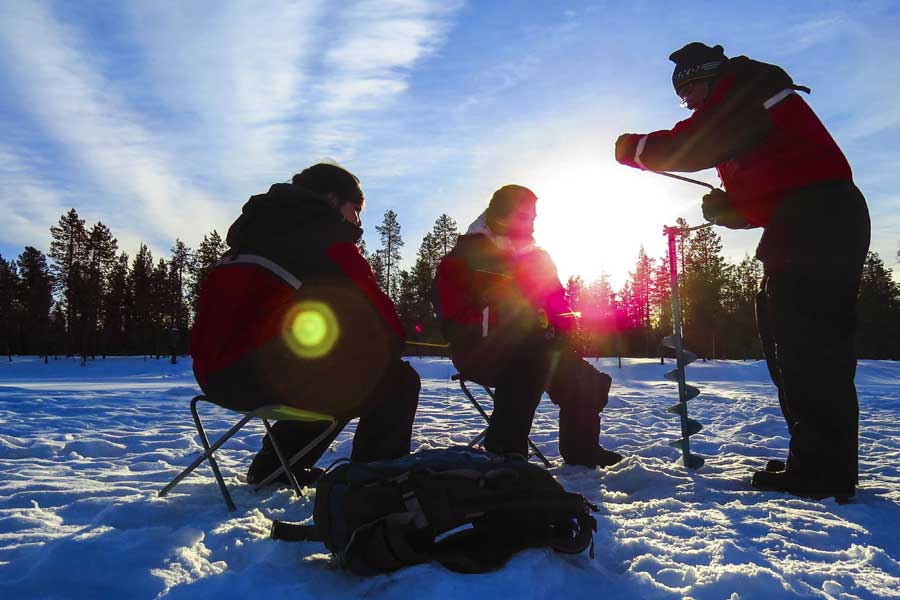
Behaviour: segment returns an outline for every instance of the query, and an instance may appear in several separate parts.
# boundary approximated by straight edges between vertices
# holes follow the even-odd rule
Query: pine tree
[[[565,296],[568,304],[572,311],[581,313],[582,307],[585,292],[585,281],[579,276],[573,275],[568,278],[565,287]],[[578,319],[573,341],[576,347],[583,352],[586,350],[586,343],[584,333],[584,323],[582,319]]]
[[[128,254],[122,252],[117,258],[109,274],[108,283],[102,304],[104,316],[101,347],[103,352],[114,353],[126,353],[129,349],[126,334],[129,313],[131,309],[131,294],[129,288],[130,279]]]
[[[442,258],[447,255],[456,243],[458,235],[456,222],[446,214],[441,214],[436,221],[432,233],[433,239],[436,247],[440,255],[438,259]]]
[[[150,313],[152,353],[158,358],[168,351],[167,339],[169,339],[170,331],[174,326],[171,312],[173,291],[169,275],[170,271],[170,266],[164,258],[160,258],[150,276]]]
[[[50,342],[50,313],[52,302],[53,281],[45,254],[28,245],[17,261],[19,272],[19,298],[22,311],[21,322],[23,330],[23,353],[41,355],[46,359],[51,349]]]
[[[737,358],[759,358],[762,354],[757,332],[755,313],[755,305],[762,273],[762,264],[752,256],[746,255],[739,265],[727,265],[724,271],[724,278],[722,292],[722,308],[727,327],[723,329],[720,355]]]
[[[671,297],[671,277],[668,254],[664,253],[653,273],[653,283],[651,295],[651,304],[653,308],[653,321],[656,332],[658,353],[663,357],[661,344],[662,338],[673,333],[673,323]]]
[[[682,302],[684,309],[684,319],[685,343],[688,348],[705,358],[718,356],[717,346],[720,342],[719,328],[723,321],[722,306],[722,291],[724,283],[725,260],[721,255],[722,245],[720,237],[711,227],[695,231],[687,243],[683,275]]]
[[[199,307],[199,292],[204,280],[217,261],[227,252],[227,246],[215,229],[213,231],[205,236],[194,254],[190,263],[191,280],[190,291],[190,302],[193,318],[196,318]]]
[[[18,351],[17,344],[17,328],[19,313],[17,298],[17,291],[20,287],[18,275],[15,263],[11,261],[6,261],[0,254],[0,349],[8,356],[8,360],[12,362],[12,355]]]
[[[152,342],[151,337],[153,329],[151,296],[152,292],[152,286],[151,281],[153,269],[153,259],[151,251],[142,243],[133,261],[130,275],[129,290],[132,300],[128,317],[128,336],[130,345],[134,351],[143,354],[149,354],[152,348]]]
[[[382,246],[380,255],[384,270],[384,292],[394,300],[397,296],[397,281],[399,277],[399,264],[401,260],[400,248],[404,245],[401,235],[401,227],[396,213],[392,210],[387,210],[385,214],[381,225],[375,227],[380,236]]]
[[[172,327],[186,335],[189,324],[189,311],[187,291],[189,280],[189,271],[192,258],[191,250],[181,240],[176,238],[174,245],[170,250],[172,254],[169,263],[170,270],[169,277],[171,284],[171,297],[169,310]]]
[[[66,355],[70,354],[76,343],[75,332],[81,316],[81,307],[79,293],[83,286],[86,252],[85,247],[87,235],[84,225],[84,220],[79,218],[74,208],[61,216],[57,225],[50,228],[52,238],[49,255],[54,261],[51,268],[57,291],[61,294],[66,320],[66,337],[65,341]]]
[[[651,347],[651,300],[654,284],[653,278],[654,270],[654,260],[648,257],[641,244],[635,270],[630,272],[629,299],[625,308],[629,326],[631,330],[629,350],[640,352],[647,357],[656,349]]]
[[[857,332],[857,353],[861,358],[900,359],[900,286],[893,280],[891,272],[886,266],[878,254],[870,251],[867,255],[864,265],[857,306],[858,323]]]
[[[411,304],[409,317],[410,321],[408,330],[415,338],[435,341],[439,339],[439,325],[432,304],[432,288],[438,265],[442,256],[440,246],[433,233],[426,233],[423,238],[418,251],[416,262],[408,276],[407,286],[411,295],[409,300]],[[401,285],[401,300],[403,296],[403,290]]]
[[[369,261],[375,280],[381,290],[387,290],[387,284],[385,276],[385,269],[381,250],[376,250],[370,257]]]
[[[102,331],[102,300],[106,293],[107,279],[116,259],[117,243],[110,230],[101,222],[97,222],[88,233],[85,248],[85,273],[83,289],[81,295],[83,308],[79,325],[82,353],[96,356]]]

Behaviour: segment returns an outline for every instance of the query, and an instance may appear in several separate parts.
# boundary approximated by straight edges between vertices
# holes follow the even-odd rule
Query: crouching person
[[[405,335],[392,302],[378,287],[370,267],[355,245],[362,235],[360,215],[365,199],[356,176],[332,164],[316,164],[295,175],[291,183],[273,184],[267,193],[251,197],[227,234],[229,249],[202,284],[198,314],[190,336],[195,376],[204,393],[233,410],[251,410],[267,404],[283,404],[330,415],[339,421],[335,431],[292,467],[300,483],[311,483],[322,471],[312,468],[344,426],[352,419],[359,416],[351,457],[354,462],[396,458],[408,454],[420,385],[418,374],[400,358]],[[324,432],[327,424],[279,420],[272,429],[280,446],[290,457]],[[249,483],[261,482],[280,465],[268,436],[251,464],[247,478]]]
[[[545,390],[560,408],[560,453],[567,463],[592,467],[613,465],[623,457],[599,445],[600,413],[607,402],[611,378],[595,369],[579,356],[568,339],[577,322],[568,305],[555,266],[548,254],[534,245],[533,234],[537,198],[531,190],[517,185],[506,185],[495,192],[487,209],[469,228],[438,267],[437,286],[443,332],[450,344],[451,356],[462,377],[495,388],[494,408],[483,446],[491,452],[527,454],[527,442],[535,411]]]

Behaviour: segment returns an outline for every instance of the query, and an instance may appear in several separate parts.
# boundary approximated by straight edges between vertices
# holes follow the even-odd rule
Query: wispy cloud
[[[11,59],[19,92],[48,137],[63,146],[74,162],[105,196],[96,200],[105,206],[112,224],[126,228],[148,228],[153,235],[193,237],[196,225],[219,211],[206,193],[182,181],[174,167],[175,156],[166,156],[164,145],[142,121],[141,116],[129,108],[114,84],[103,77],[87,51],[82,33],[55,20],[51,12],[38,4],[26,3],[4,4],[0,40]]]
[[[119,6],[110,18],[122,31],[112,52],[103,53],[92,43],[90,18],[76,12],[62,14],[41,3],[5,3],[0,10],[0,47],[8,59],[9,84],[14,87],[22,108],[40,125],[32,142],[45,141],[62,149],[84,187],[99,192],[91,203],[122,238],[170,240],[177,236],[195,243],[205,230],[226,227],[244,196],[275,180],[283,180],[312,157],[330,155],[347,160],[367,138],[356,119],[395,101],[406,90],[411,69],[440,44],[458,5],[423,1],[371,2],[359,1],[326,13],[327,2],[191,3],[177,6],[134,2]],[[52,184],[33,175],[27,188],[54,200],[57,210],[63,204]],[[10,147],[0,159],[21,175],[28,169]],[[28,224],[35,216],[14,208],[10,215]],[[49,225],[44,214],[32,230],[44,229]]]

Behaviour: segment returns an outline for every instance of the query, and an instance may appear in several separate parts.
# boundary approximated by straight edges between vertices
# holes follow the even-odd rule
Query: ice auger
[[[698,455],[691,453],[689,438],[703,429],[701,423],[688,417],[687,402],[701,394],[699,389],[686,383],[685,378],[685,367],[696,360],[697,356],[683,347],[682,328],[682,310],[679,292],[676,250],[676,237],[693,231],[711,226],[711,224],[706,224],[695,227],[687,228],[666,226],[663,234],[668,236],[668,244],[673,321],[673,335],[665,337],[662,342],[664,346],[674,349],[676,357],[676,368],[663,374],[665,378],[678,384],[679,402],[667,408],[667,412],[679,415],[681,427],[681,438],[669,443],[673,447],[682,449],[682,463],[689,469],[697,469],[704,464],[704,459]]]

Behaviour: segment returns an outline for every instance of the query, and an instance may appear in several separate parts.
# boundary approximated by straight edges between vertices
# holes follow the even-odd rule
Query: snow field
[[[0,598],[323,598],[456,598],[460,597],[571,598],[899,598],[900,587],[900,363],[861,361],[857,377],[861,408],[861,484],[854,503],[818,502],[754,491],[749,486],[749,475],[769,458],[785,456],[788,439],[763,361],[712,361],[688,366],[688,380],[703,390],[688,410],[705,428],[691,439],[693,450],[706,458],[706,466],[692,474],[675,462],[680,453],[667,443],[678,436],[677,418],[664,410],[677,399],[675,386],[661,377],[673,365],[627,358],[620,370],[614,358],[595,362],[615,380],[602,425],[601,443],[627,456],[608,470],[564,466],[557,452],[557,408],[545,398],[534,421],[531,437],[554,464],[553,473],[568,490],[580,492],[600,506],[595,559],[535,549],[517,554],[502,570],[482,575],[458,575],[431,563],[364,580],[335,568],[321,544],[276,542],[267,538],[270,518],[302,521],[311,517],[314,490],[297,499],[288,489],[271,488],[255,493],[241,481],[261,438],[262,425],[250,424],[216,455],[238,508],[228,514],[208,466],[201,466],[163,499],[155,493],[198,454],[199,447],[187,405],[197,390],[187,358],[177,364],[131,356],[95,360],[82,369],[73,358],[49,362],[17,357],[13,363],[0,362]],[[454,371],[448,360],[410,359],[423,381],[413,440],[414,449],[468,443],[484,425],[450,376]],[[229,412],[204,406],[205,424],[210,431],[221,431],[235,420]],[[353,423],[340,436],[320,464],[349,455]]]

